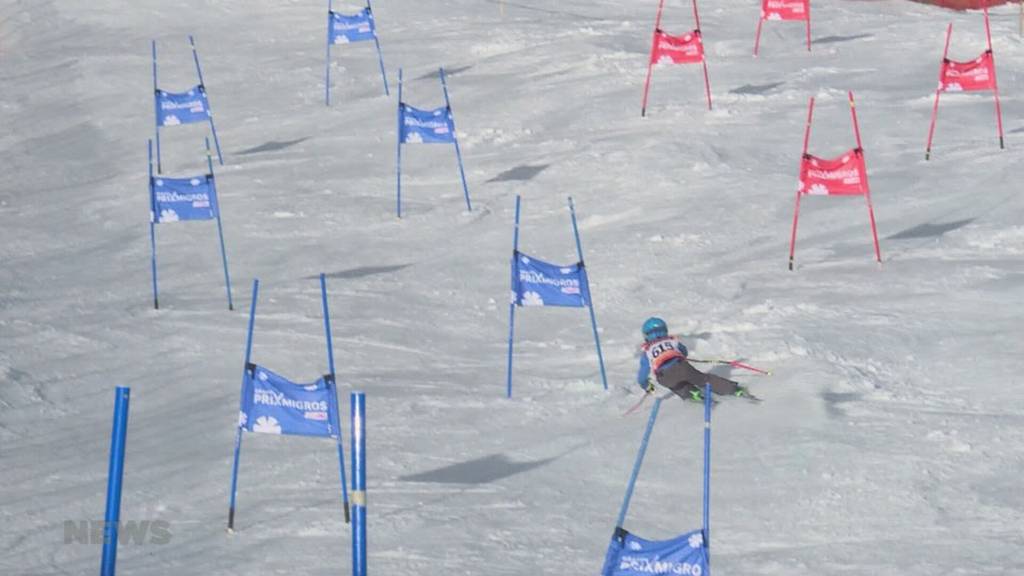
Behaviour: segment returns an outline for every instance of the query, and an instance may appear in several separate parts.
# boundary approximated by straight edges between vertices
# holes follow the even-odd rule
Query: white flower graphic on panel
[[[526,264],[527,265],[531,262],[530,258],[525,255],[520,257],[520,260],[522,264]]]
[[[642,550],[642,547],[639,543],[635,541],[631,541],[628,546],[629,550],[637,551]]]
[[[201,182],[201,180],[197,178],[193,178],[190,180],[190,184],[193,186],[199,186]]]
[[[767,15],[766,20],[779,21],[783,20],[782,19],[782,15],[778,13],[772,12]]]
[[[959,83],[953,82],[955,83],[949,83],[945,85],[945,91],[950,92],[959,92],[964,91],[962,87]],[[940,84],[940,89],[942,88]]]
[[[243,428],[246,424],[248,419],[247,415],[244,411],[240,411],[239,414],[239,421],[238,426]]]
[[[315,383],[302,387],[307,391],[309,391],[313,392],[318,390],[318,385]]]
[[[703,539],[702,534],[696,533],[689,536],[688,543],[691,548],[700,548],[703,544]]]
[[[417,132],[408,132],[405,139],[405,143],[423,143],[423,139],[421,134]]]
[[[263,371],[261,370],[258,375],[258,378],[262,381],[266,382],[269,378],[267,374]]]
[[[181,123],[180,119],[175,115],[166,115],[164,118],[163,125],[165,126],[180,125]]]
[[[279,422],[274,417],[268,416],[259,416],[256,420],[253,426],[253,431],[255,432],[273,434],[281,434],[282,432]]]
[[[350,41],[347,36],[341,35],[335,37],[335,44],[345,44],[350,43]]]
[[[515,290],[511,290],[510,293],[510,303],[514,304],[517,303],[517,294]]]
[[[544,306],[544,302],[542,298],[538,293],[533,291],[529,291],[523,295],[522,306]]]
[[[169,222],[176,222],[180,220],[178,214],[172,209],[166,208],[161,211],[159,221],[160,223]]]
[[[660,65],[663,64],[672,64],[673,60],[671,56],[662,54],[659,58],[656,64]]]
[[[562,274],[569,274],[573,272],[573,268],[571,267],[563,267],[559,269]]]
[[[807,193],[811,195],[828,195],[830,190],[824,185],[819,183],[811,186]]]

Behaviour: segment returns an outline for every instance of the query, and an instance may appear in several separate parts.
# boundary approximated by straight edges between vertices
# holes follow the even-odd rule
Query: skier
[[[645,341],[643,345],[637,383],[649,393],[654,391],[654,383],[651,377],[659,384],[670,390],[685,400],[704,402],[703,390],[705,383],[710,383],[713,394],[730,395],[754,399],[747,389],[736,382],[716,375],[703,373],[692,366],[687,360],[688,352],[686,346],[675,337],[668,334],[667,324],[661,318],[651,317],[644,322],[642,329]]]

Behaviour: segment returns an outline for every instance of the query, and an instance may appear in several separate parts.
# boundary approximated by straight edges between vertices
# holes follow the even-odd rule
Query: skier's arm
[[[649,383],[650,371],[650,365],[646,354],[641,355],[639,370],[637,376],[637,383],[646,391],[650,391]]]

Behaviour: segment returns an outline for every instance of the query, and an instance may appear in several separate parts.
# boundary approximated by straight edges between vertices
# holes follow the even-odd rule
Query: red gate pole
[[[937,112],[942,85],[943,72],[948,59],[948,50],[951,36],[952,22],[947,26],[947,31],[944,51],[942,60],[940,64],[939,85],[936,89],[936,92],[926,148],[926,161],[930,159],[930,152],[937,116]]]
[[[806,21],[806,31],[807,51],[810,52],[811,50],[811,30],[810,1],[808,0],[807,4]]]
[[[704,55],[702,58],[703,72],[704,76],[706,96],[708,104],[708,109],[712,110],[712,101],[709,81],[706,52],[706,49]],[[696,31],[700,38],[702,50],[704,50],[703,38],[700,23],[696,0],[693,0],[693,9],[696,27]]]
[[[997,118],[997,126],[1000,144],[1000,148],[1004,150],[1004,138],[999,95],[998,86],[996,76],[996,67],[992,48],[992,44],[987,6],[984,10],[985,25],[987,41],[987,50],[992,62],[993,85]]]
[[[793,223],[792,227],[789,260],[789,271],[793,270],[795,248],[795,244],[802,191],[798,187],[795,206]],[[804,140],[800,163],[802,172],[803,163],[807,156],[814,105],[814,97],[810,98],[808,115],[806,123]]]
[[[758,56],[759,46],[759,42],[764,21],[764,14],[763,1],[762,4],[762,8],[757,27],[756,32],[754,49],[753,53],[756,58]]]
[[[662,15],[664,0],[660,0],[659,3],[654,31],[652,37],[652,45],[651,52],[648,59],[648,68],[645,82],[641,117],[645,116],[653,65],[652,58],[656,47],[658,31],[660,28],[660,23]]]
[[[881,264],[880,248],[877,233],[876,223],[871,198],[866,165],[866,161],[864,162],[865,196],[867,201],[873,241],[877,262]],[[862,145],[854,99],[852,91],[848,91],[848,96],[857,147],[862,159],[864,158],[864,153]]]

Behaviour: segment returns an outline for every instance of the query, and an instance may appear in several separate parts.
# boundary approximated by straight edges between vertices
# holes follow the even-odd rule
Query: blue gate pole
[[[635,485],[648,445],[649,441],[660,407],[662,399],[658,397],[653,405],[645,431],[642,440],[627,487],[626,493],[622,504],[616,524],[616,527],[622,527],[625,521],[631,498]]]
[[[206,93],[205,86],[194,41],[193,36],[189,34],[189,40],[192,50],[200,87],[206,100],[208,107],[208,113],[211,130],[218,155],[219,163],[223,166],[223,160],[220,146],[212,114],[212,106],[210,105],[208,93]]]
[[[117,387],[115,393],[115,402],[108,474],[108,483],[104,531],[104,540],[102,556],[101,576],[115,576],[119,517],[129,408],[130,392],[129,387]]]
[[[155,224],[157,220],[155,196],[153,177],[153,167],[152,162],[153,142],[149,139],[148,144],[149,172],[149,189],[151,209],[150,226],[151,252],[151,265],[154,309],[159,309],[158,296],[155,232]]]
[[[401,161],[403,118],[402,88],[403,84],[402,75],[402,68],[399,68],[398,74],[399,88],[398,92],[397,123],[397,161],[396,165],[397,181],[397,190],[396,194],[397,210],[397,216],[401,219]]]
[[[518,260],[518,250],[521,196],[517,195],[516,200],[514,232],[514,241],[511,265],[511,298],[509,308],[509,328],[508,349],[507,372],[507,398],[511,398],[512,394],[512,369],[513,351],[515,310],[517,301],[516,282],[516,272]]]
[[[605,369],[598,331],[592,296],[588,299],[587,306],[589,311],[599,364],[604,391],[608,389],[606,374]],[[581,267],[584,267],[583,274],[586,274],[583,253],[578,229],[573,200],[570,196],[568,199],[574,236]]]
[[[703,533],[704,545],[708,561],[710,564],[710,537],[709,510],[710,472],[711,417],[712,399],[711,384],[706,382],[704,391],[705,397],[704,436],[704,469],[703,474],[704,478],[703,489]]]
[[[321,272],[320,279],[322,302],[329,368],[335,390],[335,398],[337,398],[337,381],[335,377],[335,369],[329,311],[327,299],[327,294],[325,274]],[[345,519],[346,523],[350,523],[350,506],[347,485],[346,472],[344,464],[343,443],[342,434],[340,428],[340,416],[339,419],[339,428],[337,440],[337,444]]]
[[[209,176],[212,184],[211,188],[213,192],[214,205],[216,209],[216,216],[218,233],[224,273],[229,310],[233,310],[233,302],[230,277],[228,264],[222,227],[221,211],[219,205],[219,196],[217,192],[213,171],[212,159],[210,151],[209,139],[205,137],[206,153],[208,164]]]
[[[352,553],[353,576],[366,576],[367,571],[366,514],[367,501],[366,497],[365,422],[365,394],[361,392],[352,392],[350,396],[351,410],[353,489]]]
[[[330,85],[331,41],[331,32],[333,25],[333,19],[332,0],[328,0],[327,34],[326,45],[325,74],[325,104],[330,107]]]
[[[239,464],[243,427],[239,420],[236,433],[233,462],[229,508],[228,531],[233,532]],[[250,363],[256,305],[258,297],[259,280],[254,278],[250,314],[247,335],[247,339],[243,372],[243,379],[240,406],[244,406],[246,374]]]
[[[372,27],[377,51],[378,53],[380,68],[384,84],[385,91],[385,95],[389,97],[389,88],[383,60],[382,53],[376,28],[376,24],[370,0],[367,0],[368,15],[373,23]]]
[[[155,40],[151,40],[152,50],[152,64],[154,96],[155,124],[155,133],[157,160],[157,173],[162,173],[161,157],[160,150],[160,136],[159,132],[160,122],[160,111],[159,92],[157,80],[157,53]]]
[[[444,71],[441,66],[439,73],[442,84],[446,105],[446,113],[452,128],[452,136],[457,158],[460,175],[467,207],[467,211],[472,211],[468,190],[460,148],[457,138],[455,127],[454,118],[449,99]]]

